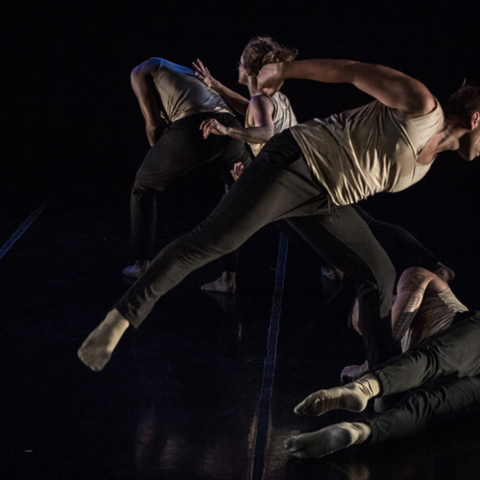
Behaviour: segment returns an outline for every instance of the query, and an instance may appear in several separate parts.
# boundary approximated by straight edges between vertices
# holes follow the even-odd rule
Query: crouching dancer
[[[316,432],[295,436],[286,440],[285,446],[292,455],[301,458],[318,458],[355,444],[365,443],[372,444],[416,434],[428,426],[439,421],[480,412],[480,354],[478,348],[480,340],[480,310],[457,313],[454,324],[450,328],[427,339],[403,354],[375,368],[359,379],[344,386],[315,392],[294,408],[298,415],[320,415],[334,409],[362,412],[370,399],[413,390],[387,411],[371,419],[358,422],[344,422],[326,427]]]
[[[101,323],[87,338],[79,350],[79,358],[93,370],[98,371],[103,368],[126,329],[131,325],[136,328],[143,322],[159,298],[180,282],[191,272],[237,248],[259,229],[273,221],[294,217],[315,233],[311,245],[329,264],[334,265],[356,282],[359,301],[359,322],[369,365],[377,365],[399,354],[401,349],[393,340],[390,314],[395,271],[386,253],[351,204],[378,192],[394,192],[402,190],[419,181],[428,171],[438,153],[447,150],[456,150],[464,160],[473,160],[480,152],[480,89],[465,87],[452,98],[444,112],[433,95],[421,82],[390,68],[344,60],[305,60],[264,65],[257,79],[260,90],[271,94],[278,91],[287,78],[308,79],[331,83],[350,83],[375,98],[373,102],[365,106],[291,128],[273,137],[264,147],[253,164],[244,172],[210,215],[201,224],[160,251],[142,277],[132,286]]]

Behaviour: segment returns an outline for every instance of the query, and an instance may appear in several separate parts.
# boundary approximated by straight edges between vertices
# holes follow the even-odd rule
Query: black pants
[[[237,248],[259,229],[270,222],[293,217],[300,229],[304,225],[311,233],[305,241],[330,264],[335,265],[356,281],[360,308],[360,322],[369,362],[374,365],[400,353],[399,346],[394,344],[392,337],[390,312],[395,274],[392,264],[365,222],[351,206],[332,208],[327,194],[313,176],[302,156],[299,148],[289,131],[285,131],[270,140],[252,165],[247,169],[206,220],[193,230],[165,247],[155,258],[150,267],[115,306],[134,327],[138,327],[149,313],[158,299],[194,270]]]
[[[372,370],[380,380],[382,396],[416,389],[395,405],[393,409],[368,421],[373,432],[368,442],[373,443],[415,434],[434,422],[480,412],[480,311],[458,313],[456,318],[462,319],[445,331],[427,339],[398,357]]]
[[[407,268],[413,266],[423,267],[429,270],[434,271],[438,266],[439,258],[431,252],[411,234],[400,226],[378,220],[369,215],[366,211],[357,204],[351,205],[359,215],[367,224],[375,237],[387,253],[395,266],[399,275]],[[324,258],[320,256],[316,250],[310,246],[309,238],[315,239],[315,230],[310,231],[310,225],[305,225],[305,222],[298,222],[296,218],[290,218],[276,222],[276,226],[286,235],[291,243],[308,258],[312,261],[319,264],[324,267],[329,265]]]
[[[153,255],[156,219],[157,219],[157,200],[162,192],[176,179],[188,173],[200,165],[208,164],[221,178],[229,189],[234,182],[230,172],[236,162],[241,162],[248,166],[251,160],[243,142],[226,136],[210,135],[207,139],[203,139],[203,134],[199,127],[202,121],[208,118],[216,118],[226,126],[239,127],[240,123],[233,115],[227,114],[203,113],[189,116],[179,120],[168,126],[162,136],[154,146],[150,149],[137,173],[131,196],[131,242],[132,254],[135,260],[150,260]],[[223,259],[225,270],[234,271],[236,266],[235,252]]]

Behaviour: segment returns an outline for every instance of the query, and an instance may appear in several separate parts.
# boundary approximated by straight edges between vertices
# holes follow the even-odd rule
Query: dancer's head
[[[245,48],[242,54],[239,65],[239,83],[243,84],[247,84],[247,77],[250,76],[256,77],[263,66],[269,63],[275,63],[294,60],[298,53],[297,49],[282,46],[278,43],[268,36],[259,36],[252,39]]]
[[[464,85],[451,96],[443,108],[445,114],[447,118],[453,118],[458,122],[460,126],[467,129],[468,133],[464,135],[460,138],[460,146],[457,151],[464,160],[472,160],[480,155],[480,87]]]

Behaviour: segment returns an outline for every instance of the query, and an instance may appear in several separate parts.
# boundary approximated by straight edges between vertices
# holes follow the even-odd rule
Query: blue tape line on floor
[[[267,355],[265,360],[262,386],[257,414],[257,433],[256,437],[254,459],[252,471],[252,480],[259,480],[263,477],[265,449],[267,442],[271,400],[276,366],[277,348],[277,344],[280,322],[282,297],[283,293],[288,249],[288,240],[282,232],[279,239],[279,246],[276,271],[275,284],[267,343]]]
[[[56,195],[58,193],[53,193],[42,202],[31,214],[20,226],[12,235],[8,241],[4,244],[0,250],[0,260],[4,257],[7,252],[12,248],[15,243],[25,232],[33,223],[50,203]]]

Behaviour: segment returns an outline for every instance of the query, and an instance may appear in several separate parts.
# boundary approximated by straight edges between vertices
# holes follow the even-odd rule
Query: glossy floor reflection
[[[361,340],[347,328],[346,319],[354,293],[349,281],[335,286],[322,281],[319,269],[289,246],[283,293],[274,295],[278,261],[279,232],[269,226],[248,241],[242,249],[238,293],[234,296],[201,294],[198,287],[217,273],[215,264],[201,269],[161,300],[140,330],[127,333],[104,372],[93,374],[77,360],[76,351],[85,337],[128,286],[119,272],[128,264],[128,191],[91,188],[81,178],[69,181],[67,188],[35,191],[21,202],[13,201],[7,188],[0,196],[6,219],[1,239],[3,243],[52,192],[57,194],[0,261],[2,382],[2,438],[0,476],[3,480],[48,478],[91,479],[298,479],[472,479],[479,471],[480,419],[474,418],[438,425],[413,438],[373,447],[358,447],[315,461],[300,461],[290,458],[283,447],[284,438],[296,433],[317,430],[328,424],[360,416],[334,412],[316,419],[295,417],[292,406],[317,388],[336,385],[343,365],[364,361]],[[459,218],[456,229],[445,234],[442,245],[450,264],[456,265],[458,296],[468,305],[474,302],[477,293],[468,272],[472,264],[478,265],[478,230]],[[186,193],[193,186],[187,182],[171,195],[160,213],[165,226],[159,234],[159,245],[190,229],[217,201],[205,195],[205,202],[190,204]],[[274,383],[267,407],[259,410],[259,401],[270,380]],[[272,311],[278,314],[279,333],[271,349]],[[266,358],[274,362],[274,377],[266,378],[264,372]],[[435,243],[437,237],[421,227],[422,240]],[[462,248],[453,252],[450,244],[462,241]]]

